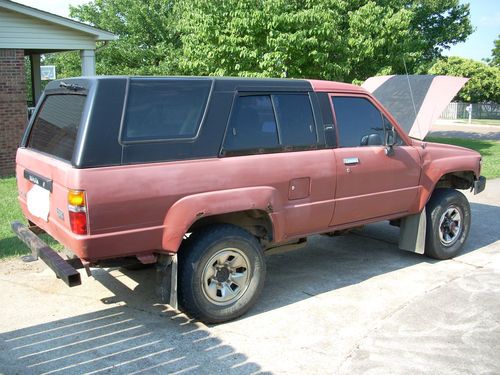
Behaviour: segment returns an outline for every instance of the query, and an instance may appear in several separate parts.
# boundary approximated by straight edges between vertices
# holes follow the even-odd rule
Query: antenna
[[[421,130],[420,125],[418,120],[418,116],[414,100],[412,89],[411,85],[407,68],[404,56],[403,57],[403,61],[406,75],[409,88],[410,92],[410,95],[414,111],[415,115],[415,121],[417,122],[417,126],[420,134],[421,132]]]

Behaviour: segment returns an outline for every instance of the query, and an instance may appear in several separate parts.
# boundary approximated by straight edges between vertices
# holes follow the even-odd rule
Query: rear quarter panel
[[[277,222],[274,237],[278,240],[320,230],[327,225],[333,211],[335,187],[335,164],[333,150],[309,151],[183,161],[85,169],[71,169],[66,177],[67,186],[85,190],[87,195],[90,235],[84,257],[92,259],[131,255],[160,249],[175,252],[180,241],[172,241],[173,237],[179,239],[196,219],[198,212],[207,215],[250,209],[272,210],[272,216]],[[310,195],[301,199],[288,200],[290,180],[309,176],[311,180]],[[255,188],[261,188],[260,192],[269,191],[269,194],[253,194]],[[189,198],[189,203],[181,203]]]

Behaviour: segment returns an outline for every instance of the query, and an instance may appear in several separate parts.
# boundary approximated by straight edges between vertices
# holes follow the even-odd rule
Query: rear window
[[[205,80],[165,80],[135,79],[130,82],[124,122],[124,128],[122,137],[123,141],[147,141],[192,138],[196,137],[205,109],[211,86],[211,81]]]
[[[47,96],[38,113],[32,127],[27,146],[28,148],[38,150],[65,160],[71,160],[80,123],[86,99],[86,96],[81,95],[62,94],[64,95],[51,95]]]

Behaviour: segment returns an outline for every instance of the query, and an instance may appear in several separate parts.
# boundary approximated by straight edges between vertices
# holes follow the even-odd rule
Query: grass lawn
[[[17,201],[17,189],[15,177],[0,179],[0,259],[3,258],[27,254],[31,251],[11,232],[10,223],[15,220],[25,221]],[[482,174],[489,179],[500,177],[500,142],[496,141],[482,140],[474,140],[464,139],[428,137],[427,141],[452,144],[473,149],[479,152],[483,155],[483,161]],[[41,236],[43,240],[55,249],[62,249],[62,246],[49,236],[45,234]]]
[[[500,141],[469,139],[453,138],[427,137],[425,141],[442,143],[455,145],[469,148],[478,151],[483,157],[483,161],[481,174],[488,179],[496,178],[500,177]]]
[[[491,125],[500,126],[500,120],[498,119],[472,119],[472,124],[489,125]],[[468,120],[460,119],[462,120],[453,120],[458,123],[468,124]]]
[[[26,223],[17,201],[17,189],[15,177],[9,178],[1,178],[0,181],[0,259],[3,258],[28,254],[31,252],[27,246],[19,240],[11,230],[10,225],[11,222],[17,220]],[[45,234],[40,236],[45,242],[54,248],[61,250],[62,246],[59,244],[48,235]]]

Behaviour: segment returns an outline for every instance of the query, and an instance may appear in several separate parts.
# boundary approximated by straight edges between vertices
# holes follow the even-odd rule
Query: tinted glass
[[[192,138],[196,136],[206,105],[212,81],[202,80],[159,80],[135,79],[130,82],[124,127],[124,139],[128,141],[188,138]]]
[[[274,103],[280,129],[280,137],[282,146],[307,146],[316,145],[317,141],[313,114],[308,94],[285,95],[287,94],[278,94],[273,96]]]
[[[79,128],[85,102],[87,96],[79,95],[53,95],[47,96],[34,122],[29,138],[27,147],[41,151],[55,156],[65,160],[71,160],[78,130]]]
[[[224,146],[224,150],[239,150],[268,148],[279,147],[277,128],[273,108],[270,96],[243,96],[237,98],[226,134]]]
[[[332,97],[338,130],[340,147],[350,147],[363,146],[384,145],[384,132],[381,114],[375,106],[367,100],[363,98],[353,97]]]

